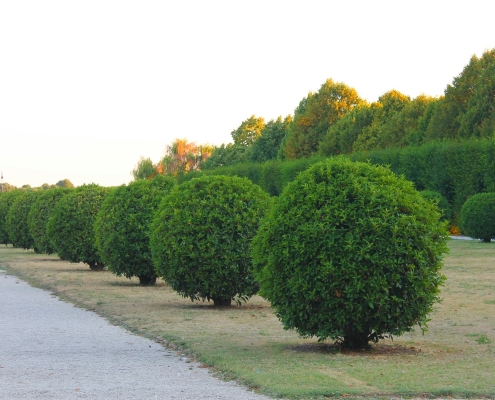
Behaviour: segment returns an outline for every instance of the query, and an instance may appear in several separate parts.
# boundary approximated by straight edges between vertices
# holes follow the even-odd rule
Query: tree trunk
[[[341,347],[351,349],[365,349],[369,347],[369,333],[358,332],[347,330],[345,331],[344,340]]]
[[[97,261],[93,261],[88,263],[91,270],[94,271],[101,271],[105,268],[104,267],[103,263],[98,263]]]
[[[156,276],[139,275],[141,276],[138,276],[140,283],[140,285],[147,286],[151,286],[156,284],[157,277]]]
[[[231,305],[231,298],[212,298],[215,307],[230,307]]]

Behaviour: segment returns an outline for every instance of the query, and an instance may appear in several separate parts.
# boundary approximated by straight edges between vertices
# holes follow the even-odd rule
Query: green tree
[[[141,285],[152,285],[156,283],[156,275],[152,261],[149,240],[149,229],[152,218],[161,201],[176,184],[176,180],[168,176],[160,175],[151,180],[142,180],[118,187],[107,196],[98,213],[95,223],[96,244],[103,262],[109,270],[118,276],[123,275],[129,279],[136,275],[139,279]]]
[[[55,253],[56,251],[48,235],[47,228],[48,221],[54,213],[56,206],[62,197],[70,193],[71,189],[63,187],[56,186],[53,188],[41,191],[39,196],[31,207],[27,218],[29,231],[34,241],[34,246],[40,253],[49,254]]]
[[[410,331],[417,323],[424,332],[434,302],[439,301],[439,287],[445,279],[440,273],[443,253],[447,250],[446,241],[447,235],[445,223],[439,223],[440,214],[436,206],[422,197],[414,188],[411,182],[396,176],[387,168],[364,163],[355,163],[345,158],[337,157],[315,164],[286,186],[282,194],[276,199],[269,213],[263,220],[257,235],[253,240],[252,253],[255,272],[261,285],[260,294],[270,301],[285,329],[295,329],[304,337],[316,336],[320,341],[330,337],[346,347],[361,348],[382,338],[396,336]]]
[[[349,87],[342,83],[335,83],[332,79],[328,79],[321,87],[319,91],[314,94],[310,92],[307,97],[300,102],[294,113],[294,120],[290,127],[289,132],[284,144],[284,154],[286,159],[295,159],[303,157],[307,157],[317,152],[319,144],[325,136],[330,126],[334,125],[338,120],[355,107],[363,102],[358,95],[355,89]]]
[[[64,188],[74,188],[74,186],[70,180],[68,179],[64,179],[59,181],[55,184],[57,187]]]
[[[281,116],[276,119],[278,120],[271,120],[266,124],[261,132],[261,136],[251,145],[251,150],[249,156],[249,162],[264,162],[276,159],[283,139],[287,134],[290,125],[292,121],[292,116],[288,115],[283,121]]]
[[[132,173],[134,180],[149,179],[153,178],[157,173],[154,165],[151,159],[147,158],[141,157],[136,166],[131,173]]]
[[[172,191],[162,202],[152,222],[150,239],[153,261],[157,274],[165,279],[170,286],[182,296],[195,300],[213,300],[215,306],[230,305],[232,300],[239,302],[244,301],[257,292],[258,286],[252,274],[252,266],[249,250],[250,243],[258,228],[260,220],[269,207],[270,201],[269,196],[262,189],[245,178],[222,176],[204,176],[183,183]]]
[[[461,230],[464,234],[472,237],[481,239],[486,243],[490,243],[491,239],[495,238],[495,193],[491,192],[489,193],[482,193],[471,196],[464,204],[461,209],[460,218]]]
[[[104,265],[96,247],[94,229],[94,223],[98,212],[106,196],[110,193],[111,189],[92,184],[78,187],[65,196],[60,199],[47,225],[47,230],[49,238],[54,245],[58,255],[63,259],[75,263],[82,262],[88,264],[91,270],[102,270]]]
[[[261,136],[262,132],[265,127],[265,123],[263,118],[252,115],[251,117],[243,121],[240,126],[231,132],[231,135],[235,145],[243,147],[246,147],[251,145]]]

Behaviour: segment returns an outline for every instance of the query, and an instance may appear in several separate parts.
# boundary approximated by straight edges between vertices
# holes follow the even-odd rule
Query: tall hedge
[[[440,214],[435,204],[423,198],[414,188],[411,182],[396,176],[387,168],[366,163],[356,163],[344,158],[334,158],[314,165],[286,186],[263,221],[257,236],[253,240],[253,259],[256,273],[261,284],[261,295],[269,300],[286,329],[295,329],[304,337],[316,336],[320,340],[331,338],[348,347],[366,347],[368,342],[403,334],[418,325],[424,330],[434,303],[438,301],[439,287],[444,279],[440,272],[447,234],[444,223],[439,222]]]
[[[257,231],[260,219],[268,209],[270,202],[269,196],[258,186],[244,178],[224,176],[205,176],[184,183],[173,190],[162,202],[155,216],[151,231],[151,245],[153,260],[157,274],[165,279],[178,294],[193,300],[213,300],[215,305],[230,305],[232,300],[239,302],[244,301],[258,291],[258,285],[252,273],[252,264],[249,251],[251,239]]]
[[[48,235],[47,230],[47,224],[54,212],[56,206],[62,197],[70,193],[71,189],[67,188],[56,188],[42,191],[34,204],[32,205],[28,215],[28,223],[29,231],[34,241],[34,247],[41,253],[48,254],[52,254],[56,252],[55,248]]]
[[[161,201],[176,184],[176,180],[170,177],[160,175],[151,180],[141,180],[133,182],[126,186],[121,186],[112,191],[104,201],[97,216],[95,223],[96,245],[104,263],[109,270],[119,276],[123,275],[128,278],[138,277],[142,285],[155,284],[157,278],[153,265],[149,241],[149,229],[153,216]]]
[[[28,221],[28,215],[31,207],[41,195],[41,192],[35,191],[24,191],[13,202],[6,217],[6,228],[9,238],[13,245],[15,247],[27,249],[34,249],[37,253],[39,251],[34,244],[34,240],[29,230]]]
[[[81,186],[71,192],[66,196],[62,197],[55,208],[54,212],[47,225],[47,229],[48,235],[58,254],[63,259],[75,263],[82,262],[88,264],[92,270],[102,270],[104,265],[98,252],[95,241],[94,226],[95,219],[106,196],[110,193],[111,189],[92,184]]]
[[[22,190],[13,190],[8,192],[4,192],[0,194],[0,243],[7,245],[13,242],[10,240],[8,232],[6,228],[6,218],[12,204],[18,196],[22,195],[25,192]]]

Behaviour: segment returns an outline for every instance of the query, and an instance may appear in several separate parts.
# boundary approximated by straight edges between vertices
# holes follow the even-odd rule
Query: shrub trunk
[[[213,298],[214,306],[217,307],[230,307],[232,302],[231,298]]]
[[[157,277],[156,276],[140,275],[139,277],[140,285],[147,286],[151,286],[156,284]]]

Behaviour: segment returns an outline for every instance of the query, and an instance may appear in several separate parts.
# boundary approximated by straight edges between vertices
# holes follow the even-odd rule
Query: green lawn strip
[[[0,247],[0,263],[8,272],[39,286],[52,291],[77,304],[97,311],[129,329],[168,341],[226,378],[234,378],[266,394],[301,399],[335,397],[389,398],[393,396],[411,397],[423,395],[434,396],[450,396],[459,398],[495,396],[495,318],[495,305],[491,302],[495,297],[495,245],[453,240],[448,244],[451,250],[445,261],[446,286],[442,290],[443,302],[436,306],[428,332],[423,336],[419,329],[402,337],[383,341],[366,352],[341,352],[329,342],[319,343],[311,339],[301,339],[294,332],[284,331],[270,308],[259,299],[253,299],[244,306],[219,311],[204,303],[193,303],[177,296],[163,283],[153,288],[141,288],[134,282],[105,273],[96,273],[80,266],[53,262],[48,271],[42,262],[19,266],[16,262],[39,259],[40,255],[16,249]],[[48,255],[41,258],[52,260]]]

